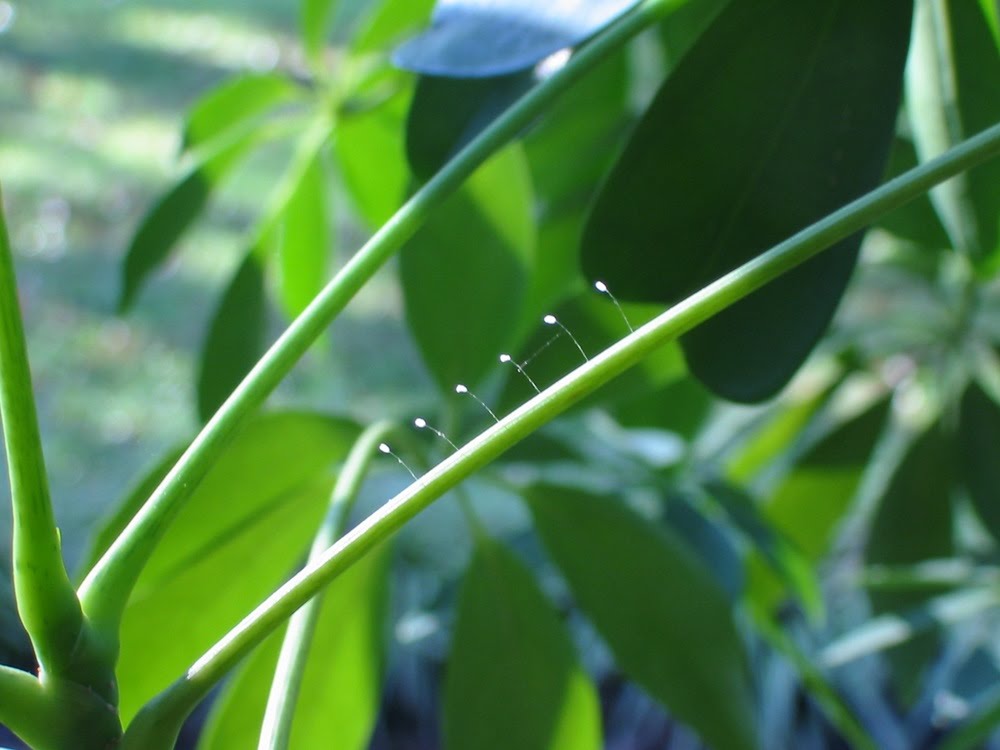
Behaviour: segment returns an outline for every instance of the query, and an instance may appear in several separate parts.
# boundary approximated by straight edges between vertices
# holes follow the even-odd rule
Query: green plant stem
[[[121,728],[115,710],[95,693],[87,688],[59,678],[39,679],[25,672],[0,665],[0,722],[36,750],[62,750],[69,748],[84,750],[105,750],[116,745],[121,736]]]
[[[30,637],[40,666],[45,673],[64,676],[69,672],[83,624],[81,608],[62,559],[60,540],[51,502],[32,388],[11,248],[3,212],[0,204],[0,404],[9,470],[13,515],[13,580],[19,614]]]
[[[258,750],[288,750],[296,703],[301,686],[322,602],[320,592],[292,616],[282,643],[264,716]],[[314,562],[341,536],[373,456],[377,454],[379,443],[397,427],[391,422],[379,422],[367,428],[359,437],[352,448],[334,487],[329,508],[312,545],[308,558],[309,562]]]
[[[415,233],[437,206],[467,179],[486,159],[514,138],[581,77],[672,8],[678,0],[646,0],[594,38],[559,71],[524,95],[426,183],[354,256],[286,330],[209,421],[153,494],[90,572],[79,589],[84,612],[107,641],[115,640],[123,610],[139,575],[170,522],[219,455],[237,428],[266,398],[364,284]]]
[[[907,172],[812,225],[682,301],[564,377],[486,430],[394,497],[276,591],[208,651],[182,677],[140,711],[126,733],[124,747],[169,748],[170,736],[163,740],[158,733],[175,732],[187,714],[242,657],[328,583],[443,494],[597,388],[611,380],[659,348],[823,250],[870,225],[881,216],[915,198],[946,179],[1000,154],[1000,123],[961,144],[935,160]]]

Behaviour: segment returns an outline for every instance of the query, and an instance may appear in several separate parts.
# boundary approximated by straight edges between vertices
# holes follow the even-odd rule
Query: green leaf
[[[996,539],[1000,539],[1000,452],[1000,408],[978,384],[973,383],[966,390],[961,401],[958,444],[964,483],[975,511],[986,528]]]
[[[619,666],[681,721],[691,726],[710,746],[722,750],[742,750],[756,747],[753,712],[744,653],[726,594],[680,539],[642,518],[610,498],[566,488],[539,485],[527,494],[537,529],[549,553],[564,574],[576,600],[613,651]]]
[[[324,167],[323,153],[319,152],[302,175],[284,210],[281,224],[279,248],[281,298],[286,312],[291,319],[297,316],[313,299],[325,283],[331,244],[333,240],[328,212],[327,176]]]
[[[914,47],[911,62],[907,70],[907,104],[916,147],[922,161],[934,158],[962,140],[1000,121],[1000,54],[982,9],[976,3],[959,0],[919,0],[915,22]],[[931,199],[955,247],[967,253],[981,266],[993,269],[1000,260],[1000,165],[988,164],[981,168],[952,179],[931,191]]]
[[[404,88],[375,107],[341,114],[335,136],[334,151],[341,175],[355,207],[363,220],[373,227],[381,227],[403,203],[410,177],[406,164],[404,137],[404,125],[411,93]]]
[[[620,298],[669,303],[683,298],[876,185],[880,180],[892,142],[903,67],[910,34],[911,0],[732,0],[665,82],[628,143],[592,210],[582,248],[584,273],[607,282]],[[692,372],[718,394],[737,401],[757,401],[773,395],[787,383],[826,328],[855,264],[860,235],[833,247],[701,325],[681,340]]]
[[[869,565],[898,566],[951,556],[954,551],[952,506],[950,497],[953,478],[953,448],[940,425],[935,425],[914,441],[894,473],[882,498],[872,525],[866,549],[866,560]],[[905,703],[916,698],[923,670],[936,651],[937,642],[933,635],[926,635],[912,640],[891,653],[894,670],[894,680]],[[931,590],[922,592],[904,591],[873,591],[870,598],[875,613],[898,612],[917,607],[935,592]]]
[[[418,80],[407,118],[406,135],[407,158],[414,175],[423,181],[429,179],[456,153],[477,135],[534,84],[534,77],[531,70],[498,77],[465,79],[430,76],[423,76]]]
[[[340,750],[363,750],[367,746],[379,710],[384,657],[384,630],[388,588],[389,557],[387,546],[367,555],[331,583],[322,595],[323,601],[297,703],[290,744],[295,748],[336,748]],[[199,750],[240,750],[256,747],[284,632],[284,627],[262,644],[223,692],[212,711],[198,745]]]
[[[301,32],[303,44],[308,58],[313,64],[319,64],[321,56],[335,11],[338,5],[338,0],[302,0],[301,7]]]
[[[658,30],[668,64],[675,67],[731,0],[687,0],[673,12],[668,15],[659,26]]]
[[[444,706],[444,747],[458,749],[588,750],[601,747],[600,710],[595,688],[579,664],[569,634],[524,564],[498,542],[481,537],[461,589],[445,687]]]
[[[367,22],[353,40],[352,48],[355,53],[361,54],[384,50],[396,44],[409,34],[427,23],[435,0],[382,0]]]
[[[244,259],[232,278],[217,307],[202,348],[197,385],[198,416],[202,422],[207,422],[256,363],[263,351],[266,319],[266,306],[263,270],[255,253],[251,252]]]
[[[497,355],[515,344],[522,319],[535,240],[530,177],[519,145],[500,152],[476,172],[461,190],[444,202],[405,246],[400,256],[400,270],[408,324],[432,373],[445,391],[451,391],[456,383],[474,384],[490,370],[498,366]]]
[[[330,469],[345,456],[359,431],[352,422],[303,413],[278,413],[259,416],[240,431],[177,515],[143,571],[124,614],[121,635],[121,655],[117,672],[120,684],[122,719],[127,722],[141,705],[179,676],[202,654],[279,585],[302,557],[324,513],[332,483]]]
[[[202,96],[190,110],[185,120],[183,135],[183,149],[187,150],[201,147],[221,137],[230,135],[238,129],[253,123],[270,110],[303,99],[303,89],[287,76],[272,74],[245,74],[226,81]]]
[[[225,147],[195,166],[156,202],[142,220],[129,245],[122,269],[122,289],[118,310],[123,313],[130,308],[147,277],[165,261],[185,231],[201,214],[212,192],[229,171],[250,149],[257,141],[252,137],[245,137]]]

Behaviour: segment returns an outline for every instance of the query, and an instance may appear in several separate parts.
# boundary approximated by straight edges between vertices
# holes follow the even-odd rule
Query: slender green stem
[[[281,648],[264,716],[258,750],[286,750],[289,746],[294,712],[322,602],[321,592],[309,601],[291,617]],[[329,508],[311,547],[308,560],[313,563],[341,536],[373,456],[377,454],[379,444],[396,426],[389,422],[378,422],[365,430],[353,446],[334,487]]]
[[[62,559],[60,540],[51,502],[31,382],[11,248],[2,208],[0,204],[0,404],[9,470],[13,515],[13,578],[18,609],[43,671],[54,674],[65,674],[70,666],[82,627],[81,608]]]
[[[106,639],[113,639],[129,596],[140,573],[164,531],[244,419],[259,406],[369,278],[414,234],[438,205],[471,175],[478,166],[523,130],[576,81],[628,41],[663,16],[678,0],[646,0],[597,36],[555,74],[531,90],[469,144],[415,194],[340,271],[267,352],[207,424],[153,494],[87,576],[79,591],[85,612]]]
[[[461,448],[375,512],[275,592],[205,654],[181,678],[141,711],[126,734],[126,747],[168,747],[148,744],[160,732],[179,725],[188,712],[244,655],[328,583],[450,489],[591,392],[634,365],[659,348],[823,250],[865,228],[881,216],[915,198],[942,181],[1000,154],[1000,123],[927,164],[915,168],[826,217],[682,301],[543,391]]]

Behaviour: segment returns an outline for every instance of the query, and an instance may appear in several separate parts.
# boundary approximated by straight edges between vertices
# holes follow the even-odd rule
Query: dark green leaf
[[[332,467],[345,456],[359,431],[353,423],[311,414],[284,413],[259,416],[243,428],[196,489],[172,523],[142,573],[125,612],[121,633],[121,655],[117,672],[120,680],[122,718],[127,722],[143,703],[168,685],[285,579],[306,550],[328,503]]]
[[[954,551],[951,493],[953,477],[953,447],[940,425],[936,425],[915,440],[893,475],[875,516],[866,549],[867,563],[876,565],[897,566],[950,556]],[[891,653],[894,680],[904,701],[908,702],[916,698],[924,668],[937,649],[937,640],[931,633],[914,639]],[[898,612],[918,606],[936,592],[931,591],[873,591],[870,596],[875,613]]]
[[[919,2],[915,25],[913,59],[907,71],[907,98],[911,124],[918,153],[923,161],[931,159],[962,140],[1000,122],[1000,55],[986,18],[977,3],[953,0],[946,3]],[[938,186],[931,192],[931,198],[954,246],[968,253],[981,265],[993,269],[1000,258],[1000,166],[991,163]]]
[[[328,212],[327,176],[324,167],[323,152],[316,155],[303,174],[285,207],[281,222],[279,255],[280,259],[280,287],[282,301],[287,315],[294,317],[304,309],[324,285],[333,237]]]
[[[676,302],[876,185],[882,175],[893,136],[902,72],[909,41],[911,0],[732,0],[661,88],[611,174],[591,214],[583,244],[583,265],[588,277],[604,279],[621,299]],[[855,236],[781,277],[684,337],[683,344],[692,372],[719,394],[734,400],[755,401],[771,396],[787,383],[827,326],[853,268],[861,236]]]
[[[524,306],[535,241],[530,177],[520,146],[513,146],[494,157],[476,172],[461,190],[441,205],[401,251],[400,268],[408,324],[432,373],[445,391],[451,391],[457,383],[473,384],[498,365],[497,356],[515,343],[524,317]]]
[[[367,747],[379,709],[384,656],[384,629],[389,570],[387,548],[383,547],[367,555],[334,580],[322,593],[323,600],[297,702],[290,741],[292,748],[336,748],[340,750],[362,750]],[[260,646],[245,666],[225,689],[212,711],[198,745],[199,750],[241,750],[257,746],[268,694],[273,680],[284,628]]]
[[[661,388],[615,405],[613,412],[617,421],[624,426],[644,428],[654,427],[671,431],[689,440],[694,437],[705,422],[711,411],[713,400],[711,396],[698,381],[690,377],[681,377]]]
[[[733,541],[716,522],[712,520],[684,498],[671,498],[666,505],[664,519],[672,531],[683,540],[710,572],[732,601],[737,601],[744,591],[746,580],[742,556]]]
[[[407,119],[406,142],[407,159],[413,172],[420,180],[428,180],[445,163],[495,119],[513,102],[532,86],[534,78],[531,72],[489,78],[461,79],[430,76],[423,76],[418,81]]]
[[[960,424],[958,439],[964,483],[977,514],[994,538],[1000,539],[1000,408],[978,384],[973,383],[966,390],[961,401]]]
[[[263,270],[256,252],[250,252],[238,268],[222,297],[212,320],[202,349],[197,387],[198,414],[202,422],[206,422],[216,411],[256,363],[263,351],[266,316]]]
[[[338,4],[338,0],[302,0],[301,7],[301,34],[307,57],[317,64],[325,44],[332,20]]]
[[[687,0],[661,22],[658,29],[668,63],[671,67],[676,66],[693,45],[731,0]]]
[[[727,596],[680,539],[631,512],[612,499],[565,488],[541,486],[528,494],[537,529],[546,547],[565,576],[576,599],[611,648],[620,667],[654,697],[661,701],[677,719],[690,725],[711,747],[728,750],[756,748],[752,704],[744,655]]]
[[[579,665],[568,633],[535,581],[530,571],[509,551],[495,541],[481,538],[461,589],[445,687],[444,710],[444,747],[454,749],[475,748],[482,750],[516,748],[527,750],[595,750],[601,746],[600,711],[595,689]]]
[[[183,136],[183,146],[185,150],[200,147],[222,136],[232,134],[238,127],[247,125],[277,106],[293,102],[301,98],[303,90],[288,77],[274,74],[246,74],[226,81],[221,85],[202,96],[190,110],[186,118]]]
[[[428,75],[460,77],[483,77],[503,75],[526,69],[559,50],[579,44],[636,4],[638,0],[566,0],[556,3],[540,3],[533,0],[438,0],[433,14],[431,27],[396,50],[392,61],[401,68]]]
[[[122,289],[118,311],[123,312],[130,308],[138,292],[148,276],[165,261],[182,235],[202,212],[213,190],[219,182],[256,141],[252,138],[245,138],[227,146],[196,166],[158,200],[142,220],[130,243],[122,269]]]

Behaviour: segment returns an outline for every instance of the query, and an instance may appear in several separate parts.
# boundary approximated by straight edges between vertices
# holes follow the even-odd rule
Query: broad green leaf
[[[996,539],[1000,539],[1000,408],[978,384],[973,383],[966,390],[961,401],[958,445],[964,484],[976,513],[987,529]]]
[[[690,441],[705,423],[713,405],[713,398],[695,378],[682,376],[660,388],[613,405],[613,414],[619,423],[627,427],[654,427],[674,432]],[[675,355],[679,355],[679,351],[675,350]]]
[[[380,703],[384,656],[384,630],[388,588],[389,556],[383,547],[364,557],[332,582],[322,593],[322,603],[296,707],[290,743],[292,750],[327,747],[339,750],[361,750],[367,748]],[[214,707],[198,744],[199,750],[240,750],[256,747],[284,633],[283,627],[261,645],[222,693]]]
[[[970,136],[1000,121],[1000,54],[985,16],[977,3],[960,0],[918,0],[915,20],[914,47],[907,73],[907,104],[917,152],[922,161],[928,161]],[[969,254],[979,265],[994,268],[1000,253],[1000,165],[988,164],[983,167],[952,179],[931,191],[931,199],[955,247]]]
[[[147,277],[165,261],[185,231],[201,214],[212,192],[235,164],[247,153],[258,140],[252,136],[240,139],[223,148],[195,166],[178,182],[160,198],[144,217],[132,238],[122,267],[122,288],[118,310],[123,313],[130,308]]]
[[[915,440],[896,469],[882,498],[873,522],[866,548],[866,562],[871,565],[899,566],[953,555],[954,547],[951,496],[953,476],[953,447],[940,425],[935,425]],[[913,639],[891,653],[894,680],[905,703],[915,699],[922,672],[938,646],[932,634]],[[875,613],[898,612],[916,607],[928,598],[934,591],[872,591],[870,597]]]
[[[407,118],[406,135],[407,158],[414,175],[423,181],[429,179],[452,157],[534,84],[534,75],[530,71],[495,77],[465,79],[431,76],[423,76],[418,80]]]
[[[182,145],[185,150],[201,147],[222,136],[231,135],[237,128],[249,125],[269,111],[281,105],[285,105],[303,99],[303,89],[287,76],[273,74],[246,74],[230,79],[202,96],[190,110],[185,120]]]
[[[280,290],[284,308],[289,317],[295,317],[308,305],[324,285],[333,237],[328,208],[327,175],[324,169],[324,156],[321,151],[315,155],[288,201],[282,217],[279,246]]]
[[[300,560],[324,513],[332,483],[331,468],[344,458],[359,430],[352,422],[303,413],[277,413],[259,416],[241,430],[177,515],[142,572],[124,615],[118,671],[123,719],[127,722],[144,702],[163,689],[280,584]]]
[[[995,0],[980,0],[980,5],[995,39],[998,49],[1000,49],[1000,4]]]
[[[620,298],[667,303],[678,301],[878,184],[888,157],[910,33],[912,0],[732,0],[664,83],[617,162],[591,212],[582,248],[584,273],[607,282]],[[855,264],[860,235],[838,244],[716,316],[681,339],[692,372],[717,393],[735,401],[758,401],[773,395],[787,383],[825,330]]]
[[[693,45],[731,0],[686,0],[659,24],[658,30],[668,64],[675,67]]]
[[[410,177],[406,164],[404,134],[406,114],[411,92],[404,88],[371,108],[341,113],[334,139],[334,152],[341,176],[354,205],[363,220],[373,227],[381,227],[403,203]]]
[[[573,339],[557,325],[546,325],[540,315],[530,336],[516,354],[517,360],[540,389],[552,384],[585,361],[577,345],[591,358],[629,333],[629,329],[622,315],[609,300],[593,291],[588,290],[551,311],[559,322],[572,333]],[[684,375],[684,363],[677,345],[668,345],[660,348],[640,364],[582,401],[582,405],[611,402],[636,398],[641,395],[649,395]],[[512,369],[501,399],[502,408],[507,409],[517,406],[535,394],[529,383]],[[643,324],[662,311],[661,307],[650,305],[623,305],[625,315],[633,328]]]
[[[202,348],[197,385],[198,417],[206,423],[256,363],[263,351],[266,319],[266,306],[263,270],[255,253],[250,252],[241,263],[224,293],[215,312]]]
[[[515,145],[499,153],[478,170],[456,194],[443,203],[404,247],[399,261],[408,325],[432,373],[445,391],[451,391],[456,383],[473,384],[498,365],[496,356],[514,344],[522,321],[535,240],[531,182],[521,148]]]
[[[525,565],[498,542],[484,538],[479,540],[461,589],[446,677],[444,699],[444,747],[456,750],[475,748],[482,750],[516,748],[527,750],[597,750],[601,745],[600,710],[595,688],[580,666],[569,634]]]
[[[699,560],[712,574],[731,601],[736,602],[743,593],[746,585],[743,557],[731,534],[727,534],[719,523],[708,516],[682,496],[668,500],[664,513],[664,519],[668,526],[697,556]]]
[[[433,0],[382,0],[352,42],[352,49],[358,54],[382,51],[400,41],[408,34],[416,30],[427,22],[434,4]]]
[[[563,573],[576,600],[613,651],[620,668],[666,707],[675,718],[691,726],[709,746],[721,750],[746,750],[756,747],[752,704],[745,657],[727,596],[679,538],[635,514],[613,499],[562,487],[538,486],[527,494],[537,529],[550,555]]]
[[[308,58],[314,64],[319,64],[333,17],[338,5],[338,0],[301,0],[301,31],[302,41]]]
[[[504,75],[527,69],[554,53],[579,44],[635,5],[639,0],[563,0],[556,3],[540,3],[533,0],[437,0],[430,28],[395,50],[392,61],[399,67],[427,75],[475,78]]]

